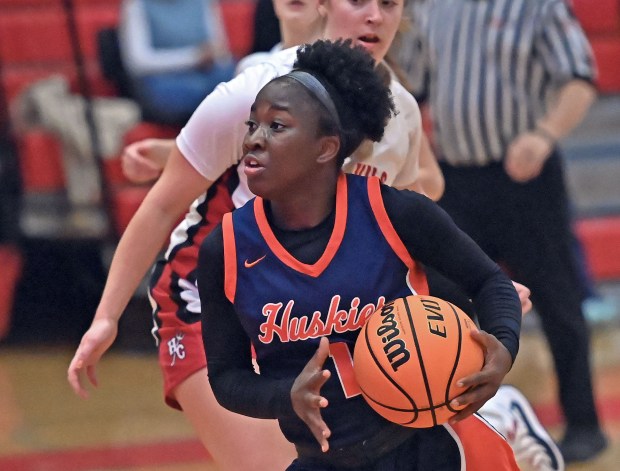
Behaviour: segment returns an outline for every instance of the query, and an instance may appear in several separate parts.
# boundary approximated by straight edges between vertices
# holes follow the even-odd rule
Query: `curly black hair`
[[[388,121],[395,112],[395,108],[389,86],[389,81],[376,70],[374,58],[361,46],[353,47],[350,39],[344,40],[340,39],[335,41],[321,40],[301,46],[298,50],[294,69],[304,71],[316,77],[326,89],[335,104],[340,122],[340,127],[324,106],[317,103],[320,108],[320,132],[324,135],[340,135],[341,145],[338,158],[341,164],[366,138],[375,141],[381,140]],[[280,78],[286,79],[286,75]]]

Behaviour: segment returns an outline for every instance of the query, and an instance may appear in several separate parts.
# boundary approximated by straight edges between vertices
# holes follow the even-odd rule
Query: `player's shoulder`
[[[275,54],[283,50],[281,44],[282,43],[278,43],[269,51],[261,51],[252,53],[247,55],[240,60],[237,64],[235,70],[235,75],[241,74],[244,70],[259,64],[266,62]]]
[[[244,57],[237,63],[235,71],[235,76],[240,74],[245,70],[259,64],[266,62],[269,58],[271,54],[270,52],[257,52],[248,55]]]
[[[409,124],[412,125],[411,120],[416,121],[420,119],[420,111],[418,103],[414,97],[396,78],[392,78],[390,85],[390,90],[391,90],[395,106],[398,114],[402,114],[405,119],[409,120]]]
[[[262,60],[241,70],[234,78],[227,82],[221,82],[211,94],[222,99],[231,99],[236,100],[241,99],[244,103],[248,98],[253,101],[258,91],[267,83],[271,80],[287,73],[291,70],[296,57],[296,47],[269,54]]]
[[[241,77],[245,80],[250,81],[256,78],[265,75],[279,76],[288,73],[292,68],[296,58],[297,47],[293,47],[278,51],[249,56],[246,58],[248,61],[239,72],[237,77]]]
[[[394,100],[400,102],[407,104],[407,106],[413,106],[418,107],[417,102],[411,93],[394,77],[393,77],[390,83],[390,89],[392,93]]]

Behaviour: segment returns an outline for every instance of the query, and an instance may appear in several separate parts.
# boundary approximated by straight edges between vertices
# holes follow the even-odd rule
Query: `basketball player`
[[[232,411],[260,418],[277,418],[286,437],[295,444],[299,456],[288,470],[356,469],[385,471],[442,469],[517,470],[512,451],[501,436],[472,414],[495,393],[517,354],[521,312],[518,296],[509,278],[431,200],[414,192],[399,191],[380,183],[379,179],[343,174],[342,162],[365,139],[381,141],[386,123],[395,110],[388,86],[376,72],[372,58],[361,48],[352,49],[345,43],[320,41],[299,49],[295,71],[270,81],[259,93],[251,109],[243,150],[243,168],[250,190],[259,196],[227,216],[202,245],[198,267],[198,283],[203,311],[203,335],[211,384],[217,400]],[[346,356],[332,346],[353,347],[360,328],[359,313],[372,312],[385,301],[413,293],[425,294],[429,290],[420,263],[433,267],[461,284],[474,300],[483,331],[473,336],[486,350],[483,371],[458,380],[471,389],[452,402],[466,407],[455,416],[452,425],[415,430],[390,423],[371,410],[360,395],[347,396]],[[250,345],[254,346],[260,374],[253,370]]]
[[[184,221],[174,231],[164,260],[154,268],[150,293],[154,304],[154,332],[159,342],[160,361],[164,375],[165,400],[169,405],[183,410],[218,465],[225,469],[246,470],[282,469],[294,454],[293,448],[282,436],[275,421],[259,421],[231,413],[219,406],[211,394],[200,330],[200,307],[195,285],[196,252],[200,242],[226,212],[246,201],[251,195],[246,187],[238,187],[238,180],[246,177],[237,173],[234,167],[241,157],[241,146],[249,107],[262,86],[274,77],[290,72],[296,49],[286,49],[271,57],[269,61],[248,69],[231,81],[221,85],[205,99],[179,136],[164,170],[130,223],[118,245],[100,303],[91,326],[84,336],[69,367],[68,379],[77,395],[87,396],[85,379],[96,385],[95,368],[102,355],[112,345],[117,333],[118,320],[178,218],[196,197]],[[391,85],[400,113],[389,124],[382,142],[363,146],[347,161],[348,171],[380,175],[384,182],[401,188],[416,187],[421,130],[419,110],[415,101],[404,88],[392,80]],[[343,0],[320,0],[320,9],[325,18],[325,38],[350,37],[368,49],[379,63],[385,55],[401,22],[402,4],[373,0],[362,2]],[[273,461],[273,456],[282,458],[282,467]]]

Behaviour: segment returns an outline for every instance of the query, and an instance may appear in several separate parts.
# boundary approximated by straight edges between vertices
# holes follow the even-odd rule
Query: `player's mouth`
[[[365,35],[358,37],[358,41],[364,45],[369,44],[367,45],[372,45],[376,44],[380,42],[380,38],[376,35],[372,34],[367,34],[369,35]]]
[[[249,153],[244,156],[243,162],[244,166],[244,172],[247,177],[251,177],[256,175],[262,171],[264,167],[256,157],[253,154]]]
[[[289,7],[296,8],[300,8],[305,6],[305,4],[303,1],[297,0],[293,0],[287,4]]]

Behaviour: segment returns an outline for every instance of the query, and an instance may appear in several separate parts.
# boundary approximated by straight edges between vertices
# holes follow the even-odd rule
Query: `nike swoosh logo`
[[[256,265],[264,259],[266,258],[266,255],[263,255],[263,256],[252,262],[250,262],[246,259],[245,263],[244,261],[244,265],[246,268],[250,268]]]

